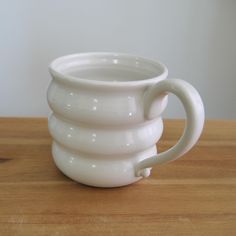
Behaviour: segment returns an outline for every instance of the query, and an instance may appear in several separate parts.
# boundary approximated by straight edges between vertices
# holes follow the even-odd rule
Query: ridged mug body
[[[47,92],[48,102],[53,112],[49,119],[49,130],[53,139],[52,152],[54,160],[57,166],[64,174],[78,182],[88,185],[100,187],[116,187],[130,184],[148,176],[152,166],[169,162],[181,157],[192,148],[199,138],[203,128],[205,115],[203,102],[197,90],[189,83],[180,79],[166,80],[168,72],[166,67],[162,63],[137,56],[119,53],[83,53],[61,57],[53,61],[49,66],[49,70],[53,78]],[[157,154],[156,144],[162,135],[163,125],[161,115],[167,105],[168,93],[176,95],[182,103],[186,114],[185,128],[182,135],[176,144],[168,150]]]
[[[123,88],[110,88],[108,91],[106,87],[87,86],[82,84],[72,85],[69,83],[63,82],[54,78],[51,83],[48,89],[48,102],[53,112],[49,119],[49,130],[53,138],[53,158],[58,168],[65,174],[76,181],[89,185],[103,187],[112,187],[126,185],[135,182],[141,178],[135,176],[135,167],[137,163],[146,158],[157,154],[156,144],[162,134],[163,128],[162,119],[158,115],[155,119],[147,121],[144,117],[144,109],[143,98],[147,85],[137,87]]]

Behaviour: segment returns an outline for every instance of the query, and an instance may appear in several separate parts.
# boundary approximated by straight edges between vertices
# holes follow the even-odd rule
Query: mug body
[[[88,185],[100,187],[115,187],[129,184],[137,181],[142,177],[136,177],[134,168],[137,163],[147,158],[157,154],[156,145],[163,131],[163,124],[160,116],[166,105],[167,101],[166,97],[155,102],[154,118],[150,120],[144,118],[144,101],[145,91],[151,86],[167,77],[167,69],[160,63],[143,58],[124,54],[110,53],[84,53],[62,57],[52,62],[49,68],[53,78],[48,89],[47,96],[49,105],[53,112],[49,118],[49,130],[53,139],[52,152],[54,160],[57,166],[64,174],[78,182]]]

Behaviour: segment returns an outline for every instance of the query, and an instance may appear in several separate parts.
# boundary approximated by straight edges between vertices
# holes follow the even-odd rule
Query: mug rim
[[[148,58],[127,53],[105,52],[87,52],[83,53],[79,53],[71,54],[59,57],[53,60],[49,65],[49,71],[52,76],[60,81],[64,83],[71,83],[75,85],[78,84],[93,85],[100,86],[119,87],[136,86],[152,84],[156,83],[166,78],[168,74],[168,70],[166,66],[158,60],[153,60]],[[134,62],[143,63],[147,65],[150,65],[157,70],[154,72],[158,74],[150,78],[142,79],[143,80],[111,81],[95,80],[91,80],[84,78],[71,75],[70,74],[61,72],[58,68],[61,65],[69,64],[73,65],[73,62],[68,62],[68,60],[76,60],[88,57],[87,58],[105,57],[103,58],[109,57],[113,57],[115,61],[115,59],[120,59],[124,58],[130,60]]]

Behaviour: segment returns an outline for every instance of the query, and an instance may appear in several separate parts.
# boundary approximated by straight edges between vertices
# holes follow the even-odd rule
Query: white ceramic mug
[[[177,79],[166,79],[168,73],[166,67],[161,63],[144,58],[120,53],[83,53],[60,57],[51,63],[49,69],[53,79],[48,89],[48,102],[53,112],[49,119],[49,129],[53,139],[52,154],[57,167],[67,176],[83,184],[100,187],[113,187],[127,185],[149,176],[151,167],[156,164],[160,164],[174,160],[188,151],[197,141],[201,133],[204,122],[204,110],[202,101],[197,91],[187,82]],[[157,154],[156,145],[163,132],[163,124],[161,115],[167,104],[167,97],[169,92],[174,94],[182,101],[186,114],[186,126],[182,136],[176,145],[164,152]]]

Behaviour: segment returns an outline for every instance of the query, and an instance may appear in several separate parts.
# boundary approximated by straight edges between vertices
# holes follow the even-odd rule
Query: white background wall
[[[76,52],[97,51],[111,51],[132,53],[160,60],[169,67],[169,77],[175,77],[182,78],[193,84],[200,92],[205,104],[207,118],[223,118],[236,119],[236,0],[230,0],[42,0],[38,1],[34,0],[0,0],[0,116],[46,116],[49,111],[46,101],[46,91],[50,78],[46,67],[50,61],[59,56]],[[164,117],[185,117],[182,108],[177,100],[171,97],[169,106]]]

